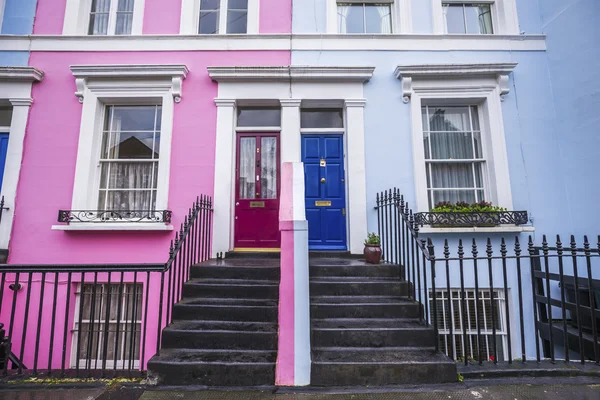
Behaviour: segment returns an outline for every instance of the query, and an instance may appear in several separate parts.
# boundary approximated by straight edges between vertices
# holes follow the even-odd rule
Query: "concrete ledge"
[[[51,229],[59,231],[173,231],[173,225],[169,225],[162,223],[76,223],[78,224],[60,225],[52,225]]]
[[[600,378],[600,366],[595,365],[594,362],[588,362],[584,365],[578,362],[573,361],[566,363],[562,360],[557,360],[554,364],[548,360],[543,360],[538,364],[534,359],[525,363],[519,361],[515,361],[511,364],[504,362],[496,364],[489,362],[484,362],[481,366],[477,363],[466,366],[462,363],[457,363],[457,371],[466,379],[479,379],[496,378],[519,377],[573,377],[578,376],[595,377]]]

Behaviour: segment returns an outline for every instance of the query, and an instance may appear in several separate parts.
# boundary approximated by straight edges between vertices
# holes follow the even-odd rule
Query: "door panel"
[[[328,134],[326,135],[302,135],[302,159],[305,171],[305,196],[306,214],[309,227],[309,248],[315,250],[347,250],[346,237],[345,194],[343,144],[343,136],[336,134]]]
[[[271,134],[239,134],[237,142],[236,173],[236,191],[234,237],[234,247],[239,248],[280,248],[279,219],[279,153],[278,136]]]
[[[0,133],[0,191],[1,191],[6,159],[8,146],[9,137],[9,133]]]

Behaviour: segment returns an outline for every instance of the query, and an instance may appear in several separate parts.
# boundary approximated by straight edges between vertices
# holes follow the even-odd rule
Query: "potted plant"
[[[374,233],[369,233],[367,238],[365,241],[364,254],[366,262],[370,264],[379,264],[381,260],[382,253],[380,236]]]
[[[491,227],[500,225],[501,221],[501,213],[506,212],[506,208],[495,206],[490,202],[483,201],[470,204],[462,201],[457,203],[445,202],[441,202],[437,203],[430,213],[435,215],[435,222],[432,226],[442,227],[461,226],[468,226]]]

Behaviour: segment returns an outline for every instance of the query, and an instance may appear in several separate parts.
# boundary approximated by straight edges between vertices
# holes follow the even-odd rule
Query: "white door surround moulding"
[[[481,129],[484,155],[485,155],[488,184],[487,190],[489,198],[494,204],[509,209],[513,207],[505,137],[501,98],[503,93],[507,93],[508,72],[515,68],[516,64],[499,64],[426,65],[400,66],[396,68],[395,75],[402,80],[404,103],[410,103],[416,204],[416,209],[420,212],[429,210],[427,194],[427,178],[423,146],[422,106],[426,104],[432,105],[439,104],[476,105],[480,107],[482,123]],[[428,69],[432,73],[425,73]],[[473,71],[471,76],[468,71]]]
[[[163,64],[161,65],[73,65],[70,68],[76,80],[77,91],[75,93],[81,103],[83,103],[84,92],[90,79],[128,79],[135,83],[134,80],[141,79],[153,79],[160,80],[171,79],[170,84],[170,90],[176,103],[181,102],[183,81],[187,77],[188,69],[185,65],[173,64]],[[143,88],[145,89],[152,90],[152,83]],[[162,88],[166,84],[163,82],[158,85]],[[132,90],[124,85],[123,90]],[[111,88],[113,91],[117,88]]]
[[[336,101],[346,109],[346,170],[349,250],[353,253],[361,253],[364,247],[363,242],[367,232],[367,211],[364,142],[364,111],[365,103],[363,89],[364,83],[372,76],[374,68],[368,67],[349,68],[345,67],[209,67],[209,76],[218,83],[218,96],[215,100],[217,112],[215,171],[219,172],[219,179],[214,180],[214,210],[213,255],[233,249],[233,240],[235,177],[235,111],[239,101],[245,104],[263,104],[267,101],[279,101],[282,111],[280,143],[281,162],[299,162],[301,158],[301,144],[300,113],[302,101]]]
[[[8,249],[14,217],[15,200],[23,157],[24,140],[30,108],[33,103],[31,96],[32,83],[43,81],[44,72],[32,67],[0,67],[0,91],[2,99],[9,101],[12,106],[12,117],[9,132],[9,140],[5,165],[5,170],[2,182],[2,194],[5,200],[5,208],[0,225],[0,249]]]
[[[113,51],[193,51],[269,50],[292,51],[296,50],[317,51],[497,51],[546,51],[546,35],[442,35],[420,34],[276,34],[239,35],[156,35],[92,36],[33,35],[25,36],[0,35],[0,51],[29,51],[33,52],[70,51],[78,52]]]
[[[456,79],[461,78],[466,79],[486,77],[493,77],[496,81],[499,87],[499,96],[503,102],[505,96],[510,92],[509,79],[509,75],[517,65],[517,63],[489,63],[485,64],[433,64],[411,65],[400,65],[395,69],[394,73],[397,78],[402,80],[403,100],[406,104],[410,101],[411,97],[415,90],[413,81],[417,79]]]

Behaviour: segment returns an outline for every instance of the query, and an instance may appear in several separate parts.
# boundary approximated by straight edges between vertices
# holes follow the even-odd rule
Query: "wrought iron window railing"
[[[172,211],[168,210],[124,210],[118,211],[96,210],[59,210],[58,215],[58,222],[65,223],[112,223],[116,222],[149,223],[171,223]]]
[[[427,212],[417,213],[414,215],[415,223],[421,227],[425,225],[436,226],[461,227],[474,227],[495,226],[504,224],[517,225],[523,225],[528,223],[528,211],[500,211],[498,212]]]

